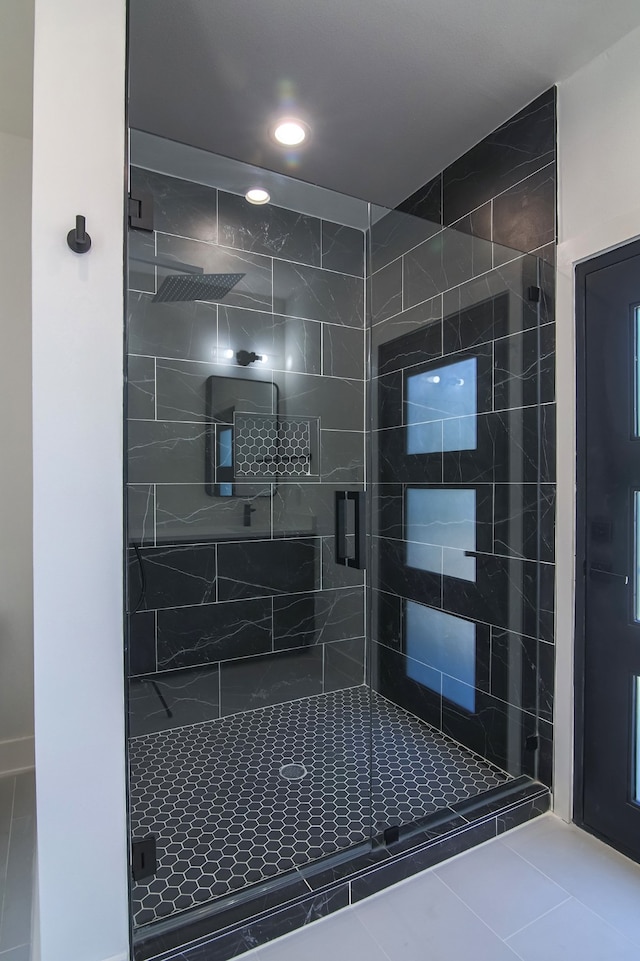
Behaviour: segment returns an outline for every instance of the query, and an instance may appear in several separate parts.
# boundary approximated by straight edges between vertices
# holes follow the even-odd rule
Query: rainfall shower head
[[[213,301],[223,299],[245,275],[244,273],[223,274],[204,274],[185,276],[170,276],[165,278],[151,302]]]
[[[244,273],[227,273],[205,274],[203,268],[171,259],[155,257],[141,252],[129,254],[131,260],[152,266],[180,272],[189,276],[171,275],[165,278],[151,302],[161,302],[210,301],[223,299],[245,275]]]

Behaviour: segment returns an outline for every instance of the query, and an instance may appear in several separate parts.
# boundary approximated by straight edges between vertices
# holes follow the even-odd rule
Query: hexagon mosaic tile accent
[[[154,878],[133,887],[134,924],[138,927],[278,875],[340,851],[392,826],[407,823],[506,782],[509,776],[383,698],[362,687],[312,697],[150,735],[130,739],[131,824],[134,840],[153,832],[157,837],[158,870]]]

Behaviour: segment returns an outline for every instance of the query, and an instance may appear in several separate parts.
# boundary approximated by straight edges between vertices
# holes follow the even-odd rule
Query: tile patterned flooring
[[[35,847],[35,782],[33,770],[15,775],[11,775],[0,778],[0,961],[29,961],[31,952],[31,920]]]
[[[640,866],[579,829],[547,814],[442,864],[270,944],[242,955],[243,961],[406,961],[556,961],[636,961],[640,956]]]
[[[389,826],[408,823],[506,782],[508,776],[395,705],[363,688],[354,688],[130,739],[131,817],[134,840],[151,832],[157,836],[158,869],[153,879],[134,888],[134,923],[139,926],[297,868],[365,840]],[[286,764],[300,765],[300,779],[286,780]]]

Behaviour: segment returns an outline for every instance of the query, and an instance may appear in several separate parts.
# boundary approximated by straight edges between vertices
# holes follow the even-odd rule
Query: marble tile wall
[[[364,683],[364,590],[362,573],[333,564],[334,490],[361,489],[364,477],[364,237],[361,231],[272,205],[253,207],[238,195],[140,169],[132,170],[132,193],[142,190],[153,195],[155,232],[130,231],[129,290],[127,337],[128,391],[128,592],[132,735]],[[223,426],[229,405],[249,413],[263,432],[275,422],[305,425],[309,458],[300,474],[278,475],[264,470],[255,478],[223,478],[221,466],[211,469],[216,424]],[[199,268],[206,273],[241,275],[221,301],[153,302],[164,278],[176,273],[173,264]],[[236,364],[237,350],[254,351],[264,359],[246,367]]]
[[[555,394],[555,89],[548,91],[406,200],[397,210],[379,215],[372,229],[372,347],[374,416],[373,682],[379,691],[516,776],[524,772],[550,784],[553,725],[554,634]]]

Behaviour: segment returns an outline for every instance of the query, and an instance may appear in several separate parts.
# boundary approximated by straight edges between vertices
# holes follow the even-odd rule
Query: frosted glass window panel
[[[476,641],[476,627],[474,623],[407,600],[405,614],[405,646],[408,659],[408,676],[434,691],[441,692],[444,697],[473,713],[475,709]],[[430,671],[422,670],[426,666]]]
[[[454,364],[408,376],[406,382],[406,397],[407,452],[411,454],[472,449],[477,448],[477,359],[470,358]],[[438,436],[437,424],[442,426],[442,435]]]
[[[476,551],[476,490],[408,488],[406,494],[405,516],[406,564],[411,567],[475,582],[476,574],[476,562],[474,557],[466,557],[464,551]]]

